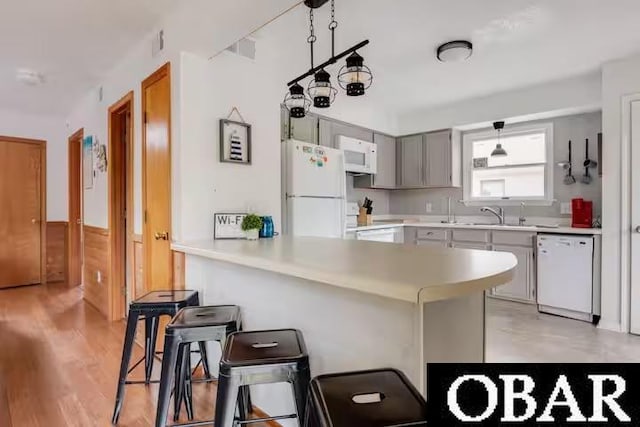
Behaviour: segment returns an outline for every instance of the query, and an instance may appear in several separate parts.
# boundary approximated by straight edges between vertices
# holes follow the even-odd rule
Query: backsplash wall
[[[571,198],[581,197],[594,202],[594,216],[600,215],[602,211],[602,184],[597,172],[592,170],[593,179],[591,184],[587,185],[580,183],[579,178],[584,172],[582,165],[585,154],[585,139],[589,137],[590,145],[590,157],[600,162],[597,151],[597,135],[602,132],[602,112],[594,112],[551,119],[554,125],[554,198],[558,201],[552,206],[526,206],[525,216],[546,217],[566,217],[570,215],[561,215],[561,202],[570,202]],[[440,215],[447,213],[447,197],[451,197],[453,201],[452,205],[457,215],[476,215],[480,212],[477,206],[465,206],[457,201],[463,198],[462,189],[440,189],[412,190],[396,190],[388,192],[388,200],[389,214],[400,215],[426,215],[426,203],[431,203],[432,210],[431,214]],[[556,166],[557,162],[566,161],[568,157],[567,148],[568,139],[573,141],[573,172],[578,182],[570,186],[563,185],[564,171]],[[379,207],[383,208],[385,198],[380,191],[364,190],[354,190],[371,198],[375,197],[381,200]],[[517,216],[519,212],[519,207],[506,207],[507,215]],[[384,214],[383,209],[376,209],[375,214]],[[603,141],[603,145],[608,142]]]
[[[374,209],[373,212],[374,215],[385,215],[390,214],[390,191],[386,190],[382,190],[364,189],[354,188],[354,180],[353,176],[348,174],[346,183],[347,187],[347,202],[355,202],[362,201],[366,197],[372,200]]]

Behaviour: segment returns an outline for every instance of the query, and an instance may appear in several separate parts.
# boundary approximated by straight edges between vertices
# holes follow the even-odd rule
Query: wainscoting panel
[[[109,230],[101,228],[83,225],[84,239],[84,270],[83,274],[84,278],[84,296],[85,300],[95,307],[107,317],[110,309],[108,293],[110,274],[109,231]]]
[[[67,237],[68,223],[65,221],[57,221],[55,222],[47,222],[46,231],[46,272],[47,282],[59,282],[66,281],[67,277]]]

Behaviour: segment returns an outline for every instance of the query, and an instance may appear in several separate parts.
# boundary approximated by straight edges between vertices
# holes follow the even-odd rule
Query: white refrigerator
[[[283,193],[284,231],[288,235],[343,238],[345,233],[346,221],[345,203],[346,197],[346,176],[343,152],[340,150],[293,140],[288,140],[283,143]]]

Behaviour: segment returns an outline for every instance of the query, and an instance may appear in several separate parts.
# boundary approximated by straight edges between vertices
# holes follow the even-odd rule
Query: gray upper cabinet
[[[320,135],[319,144],[325,146],[334,148],[338,148],[338,136],[345,136],[358,139],[362,141],[373,142],[373,131],[353,125],[348,124],[327,119],[321,118],[319,123]]]
[[[423,135],[414,135],[416,136],[403,137],[398,140],[397,145],[397,180],[400,187],[405,188],[418,188],[424,186],[423,155]]]
[[[354,186],[357,188],[369,188],[392,189],[397,188],[396,175],[396,139],[386,135],[375,133],[373,139],[377,146],[377,171],[375,175],[370,175],[356,176],[354,179]]]
[[[443,131],[441,132],[429,133],[424,136],[425,174],[426,178],[425,183],[428,186],[445,187],[450,185],[451,181],[451,131]]]
[[[309,114],[302,118],[290,118],[290,138],[303,142],[315,144],[319,144],[319,117]]]
[[[461,156],[459,132],[451,130],[440,131],[398,138],[398,151],[397,169],[398,183],[400,188],[460,187],[461,183]]]

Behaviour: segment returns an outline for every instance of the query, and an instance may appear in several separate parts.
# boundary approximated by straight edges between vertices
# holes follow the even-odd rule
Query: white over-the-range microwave
[[[375,174],[377,171],[377,159],[376,144],[366,141],[362,141],[354,138],[343,136],[338,136],[338,148],[344,152],[345,162],[345,168],[347,172],[370,174]]]

